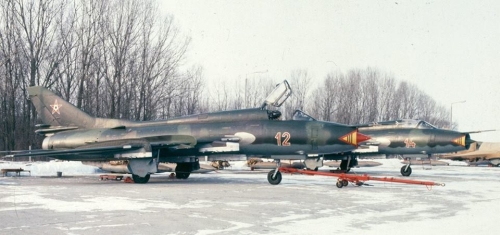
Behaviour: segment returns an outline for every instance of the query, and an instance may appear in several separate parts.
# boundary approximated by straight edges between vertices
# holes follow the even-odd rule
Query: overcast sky
[[[325,1],[201,1],[183,0],[179,1],[161,1],[161,12],[173,15],[181,31],[192,38],[186,63],[203,65],[206,81],[242,79],[254,73],[262,73],[278,81],[286,79],[292,70],[305,69],[316,80],[321,82],[330,71],[347,71],[354,68],[373,67],[393,75],[396,79],[409,81],[449,109],[453,102],[467,100],[453,105],[453,120],[458,122],[460,131],[500,129],[500,2],[496,1],[340,1],[329,0]],[[472,135],[474,139],[485,141],[500,141],[500,131]]]

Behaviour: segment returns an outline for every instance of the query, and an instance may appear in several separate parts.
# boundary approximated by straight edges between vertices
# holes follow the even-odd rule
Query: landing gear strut
[[[347,159],[343,160],[341,160],[340,166],[340,170],[347,173],[348,172],[350,172],[351,168],[357,166],[358,164],[358,162],[356,158],[351,156],[348,156]]]
[[[280,171],[272,170],[268,173],[268,174],[267,178],[269,183],[273,185],[278,185],[280,183],[282,179],[282,175]]]
[[[400,173],[401,171],[402,176],[406,176],[407,177],[411,175],[412,171],[410,164],[411,166],[411,158],[408,158],[408,164],[407,164],[402,167]]]
[[[280,171],[279,171],[281,164],[280,165],[280,160],[276,160],[276,162],[277,166],[275,170],[271,170],[268,174],[267,178],[269,183],[273,185],[277,185],[281,182],[282,178],[282,175]]]
[[[410,176],[412,172],[412,167],[411,169],[410,164],[408,164],[403,166],[402,165],[401,172],[402,176],[406,176],[406,177]]]
[[[341,160],[340,166],[340,170],[345,171],[343,172],[348,172],[350,171],[350,167],[348,167],[350,162],[350,158],[347,160]]]

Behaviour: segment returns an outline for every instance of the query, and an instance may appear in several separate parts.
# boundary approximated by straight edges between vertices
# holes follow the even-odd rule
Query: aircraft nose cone
[[[357,147],[359,143],[370,139],[372,138],[368,136],[360,133],[356,130],[339,138],[342,141],[346,143]]]
[[[360,143],[368,140],[372,138],[371,137],[363,134],[359,132],[357,132],[357,142]]]

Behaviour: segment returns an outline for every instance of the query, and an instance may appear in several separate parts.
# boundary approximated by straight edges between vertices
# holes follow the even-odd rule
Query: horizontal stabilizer
[[[66,127],[54,126],[56,127],[50,126],[46,126],[49,128],[40,129],[36,130],[35,133],[41,135],[48,135],[53,134],[59,132],[70,130],[74,130],[79,128],[77,127]]]
[[[464,134],[470,134],[481,133],[485,132],[498,131],[495,129],[492,129],[488,130],[481,130],[475,131],[461,132]]]

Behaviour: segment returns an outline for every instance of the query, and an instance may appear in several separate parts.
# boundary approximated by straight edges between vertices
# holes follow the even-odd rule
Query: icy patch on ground
[[[199,208],[211,207],[211,205],[203,200],[193,200],[186,204],[177,204],[166,201],[158,200],[147,200],[139,198],[129,197],[123,197],[81,196],[80,200],[75,200],[69,201],[50,198],[38,191],[34,192],[30,190],[23,190],[22,188],[17,190],[15,195],[5,195],[0,199],[0,203],[11,203],[15,206],[5,206],[0,209],[0,211],[39,209],[51,210],[55,212],[80,212],[105,211],[128,210],[142,212],[149,212],[154,208],[168,209]],[[61,187],[61,192],[64,192],[65,188]]]

